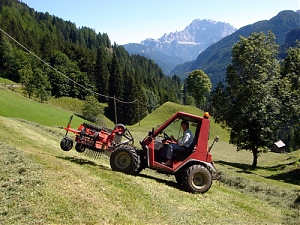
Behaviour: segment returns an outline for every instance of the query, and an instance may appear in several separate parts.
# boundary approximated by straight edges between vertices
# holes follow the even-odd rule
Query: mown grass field
[[[249,152],[236,152],[234,147],[227,143],[228,134],[217,125],[212,123],[211,136],[219,135],[222,140],[214,145],[212,152],[216,165],[223,178],[223,182],[214,182],[210,190],[203,195],[186,193],[176,184],[174,177],[160,174],[148,169],[144,170],[139,176],[132,176],[111,171],[108,156],[104,155],[99,159],[90,158],[73,150],[66,152],[60,150],[59,143],[64,134],[63,130],[52,126],[65,126],[70,112],[54,107],[49,104],[42,104],[29,100],[4,89],[0,89],[0,156],[0,224],[184,224],[300,224],[300,207],[299,170],[296,170],[300,155],[300,150],[289,154],[266,153],[259,157],[257,169],[252,170],[247,166],[251,164],[252,156]],[[149,129],[159,124],[176,111],[187,111],[191,113],[198,113],[195,108],[179,106],[172,103],[168,103],[141,121],[141,126],[137,125],[129,127],[134,137],[146,135]],[[13,110],[21,110],[26,113],[18,114]],[[77,123],[83,122],[81,118],[76,118]],[[34,121],[30,118],[39,118]],[[52,120],[47,118],[57,118]]]

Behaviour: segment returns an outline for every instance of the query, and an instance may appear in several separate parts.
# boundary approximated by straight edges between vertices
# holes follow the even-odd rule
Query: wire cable
[[[44,63],[45,65],[49,67],[56,72],[64,77],[78,86],[96,95],[110,99],[114,99],[119,102],[125,104],[132,104],[136,102],[138,102],[138,104],[140,104],[148,106],[147,102],[146,104],[139,102],[139,100],[137,99],[133,101],[129,102],[130,101],[123,101],[114,97],[105,95],[94,91],[89,88],[85,87],[85,86],[80,84],[61,72],[55,68],[38,56],[31,51],[19,42],[6,32],[2,29],[0,27],[0,31],[1,31],[8,37],[24,49],[40,61]]]

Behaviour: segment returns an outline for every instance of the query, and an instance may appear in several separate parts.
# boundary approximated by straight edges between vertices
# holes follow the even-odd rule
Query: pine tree
[[[115,51],[113,54],[111,70],[110,74],[109,85],[109,96],[113,97],[122,101],[123,100],[124,88],[124,81],[122,72],[119,63],[118,59],[115,53]],[[117,121],[115,121],[115,108],[114,99],[110,99],[108,102],[108,118],[109,118],[114,121],[117,122],[122,119],[123,112],[122,111],[122,106],[116,102],[117,104],[116,112],[117,116]]]
[[[94,74],[95,78],[95,82],[97,90],[97,92],[103,95],[107,95],[106,96],[109,94],[109,78],[110,76],[107,63],[107,58],[106,56],[105,51],[102,47],[98,47],[97,52],[97,56]],[[98,99],[101,102],[106,102],[109,100],[105,97],[101,96],[99,96]]]
[[[126,87],[124,90],[124,101],[127,102],[132,102],[137,99],[137,89],[134,77],[131,76],[126,68],[124,68],[123,73],[124,83],[124,87]],[[138,111],[137,113],[138,108],[137,106],[138,102],[134,102],[136,103],[124,103],[122,104],[123,112],[122,119],[122,123],[131,125],[135,123],[137,121]]]

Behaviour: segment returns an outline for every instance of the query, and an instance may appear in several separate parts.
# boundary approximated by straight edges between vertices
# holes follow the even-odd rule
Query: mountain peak
[[[155,49],[164,53],[170,55],[181,57],[188,61],[194,59],[204,50],[210,45],[218,41],[224,37],[231,34],[237,30],[231,25],[227,23],[215,21],[210,19],[194,19],[183,31],[178,31],[172,32],[168,34],[166,33],[158,39],[147,38],[147,39],[141,42],[141,44]]]
[[[209,47],[199,55],[195,61],[187,62],[177,66],[170,72],[170,75],[176,74],[177,75],[184,79],[188,73],[196,69],[202,69],[210,78],[214,89],[219,82],[225,82],[227,64],[229,66],[231,59],[231,51],[234,44],[238,42],[241,36],[248,37],[254,32],[264,32],[266,35],[271,30],[276,37],[276,43],[282,46],[282,48],[287,48],[297,44],[295,40],[299,37],[299,29],[300,9],[296,12],[291,10],[285,10],[280,12],[275,16],[269,20],[259,21],[241,28],[234,33],[217,42]]]
[[[158,39],[158,41],[163,42],[170,42],[174,41],[186,43],[201,44],[210,43],[207,47],[211,44],[211,38],[213,38],[213,40],[219,39],[217,40],[219,40],[226,36],[231,34],[232,33],[236,30],[234,27],[227,23],[214,21],[215,20],[207,19],[202,20],[200,19],[195,19],[182,31],[177,32],[179,31],[172,32],[168,34],[165,33],[162,37]]]
[[[204,20],[198,19],[194,19],[190,25],[193,24],[197,24],[203,22],[213,23],[216,24],[217,22],[217,21],[210,19],[202,19]]]

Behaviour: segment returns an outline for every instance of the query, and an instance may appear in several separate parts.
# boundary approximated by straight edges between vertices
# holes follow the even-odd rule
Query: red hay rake
[[[67,136],[69,131],[75,134],[75,148],[77,152],[82,153],[86,151],[86,149],[93,151],[91,152],[87,152],[88,156],[96,157],[100,155],[105,151],[110,152],[114,151],[118,146],[126,144],[133,145],[134,139],[129,131],[124,124],[118,124],[111,130],[107,128],[102,127],[98,127],[94,125],[83,123],[76,129],[71,128],[71,124],[73,117],[71,115],[67,127],[64,128],[66,131],[65,137],[61,141],[60,146],[62,150],[66,151],[70,151],[74,145],[73,139]],[[125,140],[123,142],[122,140],[124,136]]]

